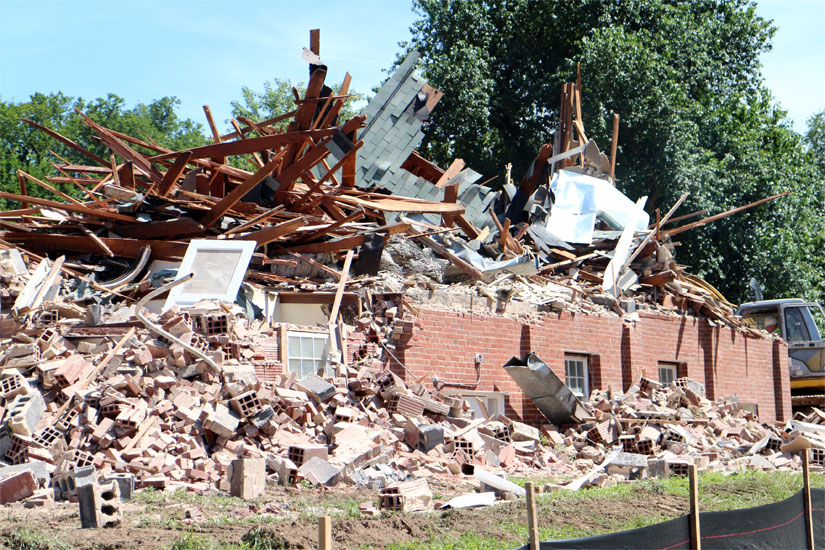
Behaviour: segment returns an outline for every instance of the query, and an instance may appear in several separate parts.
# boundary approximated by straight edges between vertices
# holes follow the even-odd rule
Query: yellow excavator
[[[763,300],[742,304],[737,311],[747,325],[780,335],[788,344],[790,363],[790,379],[792,407],[795,411],[812,407],[825,408],[825,342],[822,338],[822,329],[825,325],[825,312],[820,304],[795,298],[783,299]]]

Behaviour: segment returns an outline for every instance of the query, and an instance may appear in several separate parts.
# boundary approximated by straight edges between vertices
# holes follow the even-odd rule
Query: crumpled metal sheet
[[[587,411],[581,401],[574,395],[570,389],[533,351],[532,352],[522,359],[514,357],[504,365],[504,369],[515,381],[526,395],[546,418],[553,424],[580,423],[587,415]]]
[[[596,218],[603,220],[616,229],[623,229],[632,217],[635,207],[635,203],[606,181],[582,174],[561,170],[555,176],[549,185],[555,196],[555,201],[546,225],[547,229],[558,237],[568,242],[589,244],[592,240]],[[637,230],[646,230],[649,223],[649,214],[643,213],[637,221]]]

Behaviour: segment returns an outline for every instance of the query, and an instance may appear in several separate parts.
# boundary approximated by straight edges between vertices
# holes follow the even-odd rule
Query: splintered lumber
[[[135,218],[109,211],[71,203],[62,203],[36,197],[26,196],[4,192],[0,192],[0,198],[40,205],[60,210],[65,210],[90,216],[119,221],[134,222]]]
[[[307,223],[305,218],[296,218],[296,219],[284,222],[280,224],[242,235],[236,235],[238,240],[253,240],[257,242],[257,246],[262,246],[267,244],[292,233]]]
[[[181,217],[176,219],[135,224],[118,227],[116,232],[123,237],[138,239],[145,239],[165,237],[173,237],[183,235],[199,235],[205,231],[205,227],[201,224],[189,217]]]
[[[341,304],[341,300],[347,280],[351,263],[354,255],[354,252],[351,248],[347,253],[341,273],[341,276],[337,288],[330,316],[330,322],[333,323],[337,321],[338,313]]]
[[[31,233],[6,232],[1,235],[3,239],[21,245],[51,252],[70,251],[95,254],[99,252],[98,245],[91,239],[85,236]],[[119,238],[106,238],[100,237],[100,241],[104,243],[116,256],[126,258],[137,258],[140,254],[143,247],[147,245],[152,246],[152,258],[174,260],[183,258],[187,247],[187,243],[181,242],[157,240],[153,241]]]
[[[686,225],[667,230],[661,232],[668,236],[673,236],[694,228],[699,227],[704,225],[743,211],[768,202],[772,201],[790,194],[790,190],[781,193],[761,199],[745,205],[720,213]]]
[[[50,129],[30,120],[22,117],[21,120],[42,131],[80,153],[103,166],[107,166],[109,164],[100,157],[88,151],[73,141]]]
[[[358,197],[342,195],[335,197],[335,201],[356,206],[363,206],[369,209],[384,212],[402,212],[425,213],[456,214],[463,214],[465,210],[463,205],[456,203],[431,202],[397,197],[384,199],[380,198],[363,199]]]
[[[107,129],[95,122],[80,111],[76,109],[88,126],[97,132],[100,136],[102,141],[111,149],[123,158],[134,163],[137,168],[147,176],[156,184],[160,184],[163,179],[163,175],[142,155],[124,143]]]
[[[436,187],[440,188],[444,187],[447,183],[458,175],[465,166],[465,162],[461,159],[455,159],[444,173],[443,173],[435,184]]]
[[[222,198],[199,222],[205,227],[209,227],[213,224],[240,200],[247,193],[271,173],[280,162],[282,157],[277,155],[265,165],[257,171],[231,192]]]
[[[176,156],[175,162],[165,174],[159,186],[158,193],[159,197],[165,197],[173,187],[185,169],[187,164],[192,157],[191,151],[185,151]]]

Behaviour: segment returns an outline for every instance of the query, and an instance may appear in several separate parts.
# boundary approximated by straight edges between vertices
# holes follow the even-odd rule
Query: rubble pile
[[[474,183],[478,176],[458,160],[445,171],[415,153],[421,126],[442,95],[412,72],[413,59],[401,75],[392,77],[360,116],[338,121],[350,83],[347,75],[337,96],[324,83],[326,67],[311,61],[309,86],[293,112],[266,121],[234,120],[235,132],[220,136],[210,119],[215,143],[179,152],[104,127],[79,113],[112,154],[106,160],[36,122],[27,121],[85,156],[91,164],[55,163],[59,174],[44,181],[20,172],[20,193],[0,192],[0,198],[20,202],[20,209],[0,212],[0,461],[0,502],[78,498],[84,528],[118,524],[118,502],[136,488],[219,490],[254,499],[269,478],[282,484],[363,485],[379,491],[383,509],[419,510],[433,506],[426,480],[432,476],[474,476],[495,494],[518,493],[518,488],[492,473],[552,475],[567,489],[648,475],[681,474],[690,460],[711,468],[791,468],[799,465],[794,450],[812,446],[815,466],[824,467],[825,417],[820,411],[782,426],[763,425],[732,401],[709,403],[698,385],[684,378],[667,388],[643,378],[625,394],[595,391],[576,419],[535,428],[500,415],[473,417],[467,401],[400,378],[386,368],[392,345],[410,331],[415,308],[398,290],[426,292],[441,285],[469,281],[464,290],[494,299],[502,312],[517,301],[560,309],[605,307],[626,318],[639,306],[680,308],[747,330],[721,295],[675,262],[670,236],[730,213],[722,214],[670,230],[662,229],[681,202],[651,225],[642,200],[633,203],[613,186],[613,163],[584,134],[577,97],[581,85],[566,85],[559,131],[517,187],[508,177],[500,193]],[[333,353],[324,368],[286,365],[287,322],[275,334],[267,293],[274,289],[296,301],[325,295]],[[249,253],[245,263],[228,255],[187,262],[191,251],[205,243],[208,251]],[[199,276],[204,295],[185,303],[172,300],[173,293],[194,281]],[[382,156],[359,166],[367,142],[374,153],[383,135]],[[83,192],[79,200],[51,186],[69,184]],[[355,325],[366,339],[348,346],[347,335]],[[263,377],[260,373],[279,361],[286,372]],[[55,196],[48,199],[26,193],[31,184]],[[152,299],[169,290],[166,305]]]
[[[110,153],[102,157],[34,121],[25,121],[82,155],[89,164],[53,163],[58,173],[43,180],[19,171],[20,193],[0,192],[0,198],[19,203],[19,209],[0,212],[0,240],[35,260],[64,254],[43,276],[54,282],[65,275],[91,292],[111,290],[136,300],[150,291],[147,268],[155,282],[164,268],[174,272],[193,240],[209,240],[220,244],[251,243],[255,251],[242,279],[250,285],[306,292],[346,279],[342,284],[355,288],[384,271],[432,284],[470,281],[485,295],[487,284],[516,279],[531,288],[513,299],[536,301],[551,288],[543,303],[562,309],[570,302],[594,301],[620,314],[632,314],[636,302],[693,312],[746,330],[723,295],[676,263],[670,237],[775,197],[668,230],[662,226],[697,214],[670,219],[684,197],[665,215],[649,225],[643,198],[634,203],[614,187],[613,164],[585,134],[579,106],[581,84],[565,85],[562,110],[554,143],[543,146],[532,167],[517,186],[508,174],[500,192],[474,182],[480,176],[458,159],[445,171],[414,151],[422,137],[421,126],[443,95],[414,74],[415,55],[411,55],[358,116],[339,122],[351,80],[347,74],[336,96],[325,83],[326,66],[310,63],[310,80],[303,98],[296,93],[296,110],[265,121],[233,118],[234,132],[220,136],[206,108],[214,143],[179,152],[109,129],[79,112],[79,116]],[[17,310],[36,310],[37,295],[17,301]],[[70,186],[83,194],[76,199],[53,186]],[[4,296],[14,295],[14,288],[3,288]],[[553,292],[562,286],[567,298]],[[354,262],[343,263],[351,252]]]
[[[6,500],[80,497],[79,478],[87,479],[91,502],[111,497],[111,482],[126,484],[120,494],[130,493],[129,487],[181,488],[202,492],[218,489],[250,499],[259,494],[268,478],[284,485],[305,481],[315,485],[358,484],[379,490],[388,509],[419,509],[430,505],[419,487],[430,477],[471,475],[477,470],[519,475],[548,474],[569,488],[656,475],[682,475],[691,461],[707,469],[783,469],[799,467],[794,451],[812,446],[814,468],[825,468],[825,413],[817,411],[779,427],[761,424],[733,400],[713,402],[704,399],[701,385],[684,378],[667,387],[642,377],[626,394],[596,390],[589,401],[581,404],[575,422],[535,428],[500,415],[474,419],[464,399],[428,390],[421,384],[405,382],[382,368],[377,345],[365,342],[347,365],[338,364],[334,376],[282,374],[267,382],[255,375],[255,365],[266,361],[268,327],[221,309],[211,311],[212,322],[196,322],[186,312],[173,309],[161,315],[149,314],[155,324],[187,344],[170,343],[134,322],[104,325],[106,337],[93,335],[101,329],[64,318],[46,327],[20,332],[0,356],[3,426],[0,432],[0,451],[7,466],[0,469],[0,497]],[[21,472],[27,472],[27,490],[8,496],[7,484],[16,489]],[[402,498],[406,486],[415,479],[418,497]],[[111,521],[92,515],[89,524],[104,525]]]

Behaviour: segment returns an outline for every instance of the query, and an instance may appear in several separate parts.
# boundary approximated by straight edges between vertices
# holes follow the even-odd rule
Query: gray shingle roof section
[[[422,128],[427,113],[423,106],[427,96],[419,95],[427,81],[413,72],[420,54],[412,51],[361,112],[367,116],[367,126],[358,137],[365,142],[357,154],[356,185],[363,189],[381,187],[397,195],[437,202],[443,201],[443,189],[402,169],[401,165],[420,144],[424,136]],[[465,217],[478,228],[493,224],[486,210],[497,195],[492,189],[473,183],[482,178],[480,174],[468,168],[461,172],[446,185],[458,183],[458,199],[466,208]],[[440,223],[439,215],[426,216],[434,223]]]

